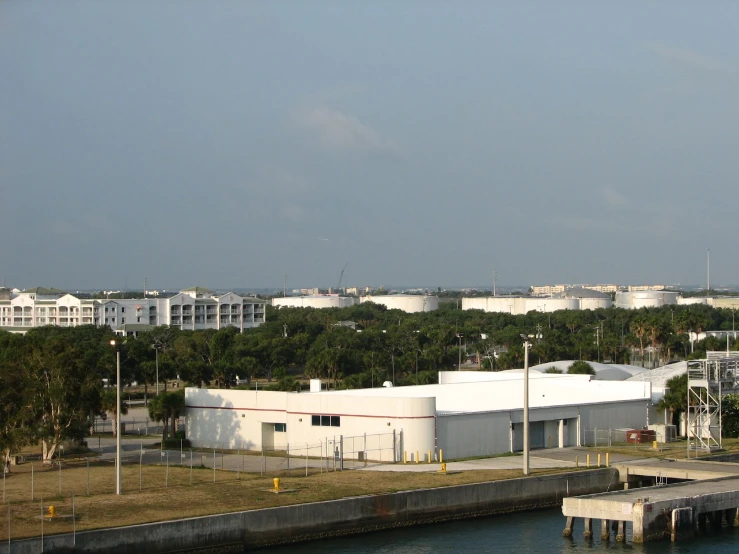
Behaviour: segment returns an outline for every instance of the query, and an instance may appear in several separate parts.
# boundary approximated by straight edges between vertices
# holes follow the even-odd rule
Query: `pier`
[[[739,526],[737,511],[739,504],[739,476],[732,476],[642,488],[565,498],[562,507],[563,515],[567,518],[563,536],[571,536],[576,518],[583,518],[585,527],[584,538],[592,538],[594,520],[601,520],[601,540],[609,540],[612,526],[616,527],[616,541],[624,541],[626,524],[631,523],[633,542],[638,543],[670,537],[673,541],[691,537],[697,532],[705,531],[707,524],[719,529],[725,520],[731,526]],[[685,469],[675,469],[685,475]]]

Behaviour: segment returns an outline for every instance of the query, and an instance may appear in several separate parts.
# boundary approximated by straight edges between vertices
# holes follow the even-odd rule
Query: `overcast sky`
[[[415,284],[434,287],[489,284],[496,269],[499,284],[592,283],[706,283],[706,249],[711,248],[711,284],[737,283],[737,201],[739,177],[739,2],[444,2],[194,1],[171,0],[65,1],[4,0],[0,8],[0,274],[11,287],[54,286],[67,289],[136,287],[171,288],[198,284],[214,288],[280,286],[286,272],[289,286],[335,286],[345,262],[344,285]]]

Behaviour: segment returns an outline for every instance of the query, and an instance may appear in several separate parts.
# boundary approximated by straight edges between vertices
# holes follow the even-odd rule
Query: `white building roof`
[[[620,381],[625,380],[645,372],[645,368],[637,366],[622,364],[605,364],[597,362],[588,361],[587,363],[591,365],[596,373],[595,378],[597,380]],[[561,361],[553,362],[532,366],[530,369],[534,371],[543,372],[552,367],[559,369],[566,373],[569,367],[576,360],[563,360]]]
[[[521,410],[523,406],[523,379],[515,377],[484,382],[360,389],[310,393],[318,395],[366,396],[408,398],[418,398],[435,397],[437,413],[468,413]],[[529,385],[529,404],[531,409],[651,399],[650,383],[628,382],[610,382],[590,380],[585,376],[551,375],[551,378],[531,379]]]

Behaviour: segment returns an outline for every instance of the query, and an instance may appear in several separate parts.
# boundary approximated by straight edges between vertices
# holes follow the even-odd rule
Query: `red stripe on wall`
[[[215,406],[185,406],[189,409],[209,409],[224,410],[247,411],[255,411],[284,412],[293,415],[305,415],[340,416],[366,418],[395,419],[431,419],[436,416],[401,416],[379,415],[352,414],[344,413],[327,413],[315,414],[311,412],[287,412],[284,410],[274,409],[242,408]]]

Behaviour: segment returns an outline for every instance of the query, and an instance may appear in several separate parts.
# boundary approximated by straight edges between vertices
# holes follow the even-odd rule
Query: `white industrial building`
[[[163,298],[113,299],[83,299],[60,290],[38,287],[13,294],[0,292],[0,327],[10,332],[26,332],[29,328],[47,325],[70,326],[86,325],[109,326],[116,331],[132,324],[157,326],[168,325],[187,330],[216,329],[232,326],[242,329],[256,327],[265,322],[265,300],[252,297],[243,297],[232,292],[218,294],[201,286],[182,290],[174,296]]]
[[[358,299],[351,297],[346,297],[335,294],[315,294],[311,295],[290,297],[278,297],[272,299],[272,306],[277,307],[325,308],[342,308],[354,306]]]
[[[193,446],[259,450],[292,446],[293,450],[340,437],[355,442],[366,436],[384,436],[393,452],[385,452],[385,459],[401,460],[404,451],[425,460],[429,451],[434,459],[442,448],[447,459],[495,455],[522,450],[523,378],[521,374],[504,375],[488,372],[441,372],[439,385],[431,385],[297,393],[186,388],[187,435]],[[581,444],[584,437],[594,429],[623,428],[641,428],[646,426],[651,398],[650,383],[597,381],[588,376],[532,373],[530,381],[530,435],[532,448],[559,447]],[[349,458],[364,455],[354,452]],[[365,456],[375,459],[370,451]]]
[[[398,309],[408,313],[427,312],[433,311],[438,309],[438,297],[429,295],[384,295],[372,296],[368,295],[361,298],[361,302],[370,302],[386,306],[389,309]]]

